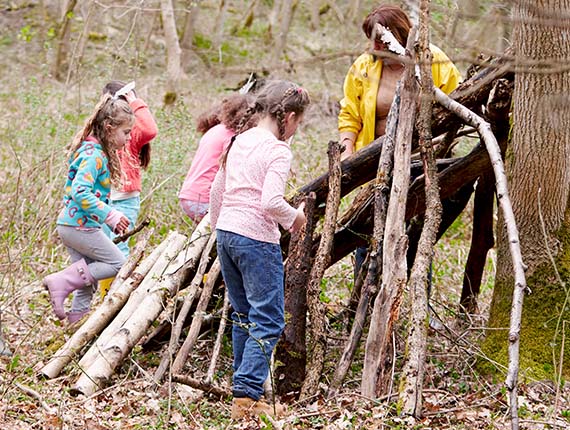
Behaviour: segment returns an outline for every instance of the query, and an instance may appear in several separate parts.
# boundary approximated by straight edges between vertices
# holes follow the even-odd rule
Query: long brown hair
[[[144,144],[146,145],[142,146],[139,152],[139,161],[141,169],[147,169],[150,163],[151,155],[151,148],[149,144]],[[123,81],[119,80],[112,80],[107,83],[103,88],[102,93],[103,95],[108,94],[114,96],[116,92],[123,88],[127,83]],[[126,101],[126,96],[120,96],[118,97]],[[133,92],[136,98],[137,96],[135,91],[133,88]]]
[[[115,128],[127,122],[134,123],[134,114],[131,108],[127,102],[120,98],[115,99],[109,94],[105,94],[96,106],[93,113],[87,120],[83,128],[74,138],[69,148],[70,157],[77,151],[88,136],[92,135],[99,141],[108,160],[109,171],[112,185],[117,188],[120,188],[121,176],[121,170],[119,158],[116,150],[112,149],[112,139],[108,131],[107,124]]]
[[[286,113],[293,112],[298,115],[303,114],[306,108],[310,103],[310,99],[307,91],[291,82],[283,80],[273,80],[266,83],[257,95],[253,104],[245,112],[235,130],[236,134],[232,138],[228,147],[222,156],[221,161],[221,166],[225,167],[227,156],[237,136],[246,129],[246,126],[254,115],[261,117],[269,116],[277,121],[279,133],[278,139],[283,140],[285,133],[285,125],[284,121]]]
[[[380,5],[371,12],[363,21],[362,28],[368,39],[372,37],[375,25],[378,23],[387,28],[392,32],[394,36],[402,46],[406,46],[408,35],[412,26],[409,18],[405,12],[400,7],[392,5]]]

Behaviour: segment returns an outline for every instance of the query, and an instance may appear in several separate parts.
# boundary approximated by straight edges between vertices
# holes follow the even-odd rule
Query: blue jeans
[[[123,200],[112,200],[108,203],[112,208],[121,212],[130,220],[129,230],[132,230],[136,224],[140,210],[140,195]],[[128,257],[130,251],[127,238],[127,240],[119,243],[117,246],[121,251],[125,257]],[[107,225],[103,224],[104,233],[113,240],[116,236]]]
[[[272,352],[285,326],[284,315],[284,272],[280,245],[258,241],[241,235],[217,229],[217,247],[222,273],[233,309],[232,318],[232,338],[234,358],[233,392],[235,397],[247,397],[257,400],[264,394],[263,385],[268,375]]]

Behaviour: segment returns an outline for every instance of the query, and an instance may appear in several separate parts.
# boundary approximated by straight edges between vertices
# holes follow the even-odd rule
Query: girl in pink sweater
[[[219,168],[219,159],[228,146],[249,104],[254,100],[250,94],[234,94],[224,99],[221,104],[198,118],[197,130],[203,134],[189,170],[178,196],[180,205],[185,214],[189,216],[196,223],[202,219],[208,210],[210,199],[210,187]],[[257,122],[258,116],[252,116],[244,126],[243,131],[252,127]]]
[[[216,176],[210,194],[210,213],[212,228],[216,229],[218,254],[225,283],[233,309],[232,319],[233,325],[232,337],[234,361],[232,418],[239,418],[248,412],[278,415],[282,410],[261,400],[264,382],[268,375],[271,353],[284,328],[284,308],[283,263],[279,242],[280,236],[279,225],[296,232],[305,222],[303,207],[293,208],[283,199],[292,156],[288,140],[295,132],[310,101],[307,92],[293,83],[285,81],[269,81],[259,92],[254,103],[246,112],[222,159],[221,167]],[[253,114],[260,114],[258,125],[242,133],[242,127]]]

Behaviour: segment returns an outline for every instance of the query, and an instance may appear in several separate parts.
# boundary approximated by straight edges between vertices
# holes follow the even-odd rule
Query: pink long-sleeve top
[[[179,193],[178,197],[183,199],[208,204],[210,197],[210,190],[212,183],[219,168],[219,159],[223,152],[227,147],[231,138],[235,133],[224,125],[220,123],[207,131],[202,137],[184,182]]]
[[[287,230],[291,227],[298,211],[285,201],[284,194],[291,163],[292,156],[288,143],[278,140],[267,128],[255,127],[237,136],[229,152],[225,168],[219,170],[212,185],[210,196],[210,214],[212,229],[219,229],[239,234],[255,240],[272,243],[279,243],[280,235],[279,224]]]

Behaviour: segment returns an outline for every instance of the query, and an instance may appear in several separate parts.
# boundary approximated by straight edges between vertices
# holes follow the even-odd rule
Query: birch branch
[[[507,230],[510,251],[512,258],[515,282],[511,311],[509,337],[509,361],[507,377],[505,383],[510,395],[511,419],[513,423],[518,423],[518,406],[517,391],[519,364],[520,332],[524,294],[527,289],[525,274],[526,267],[523,262],[517,226],[508,192],[506,175],[500,149],[489,123],[462,105],[453,100],[440,90],[435,88],[435,100],[443,106],[460,117],[468,124],[477,129],[487,149],[495,175],[498,201],[503,214]]]

